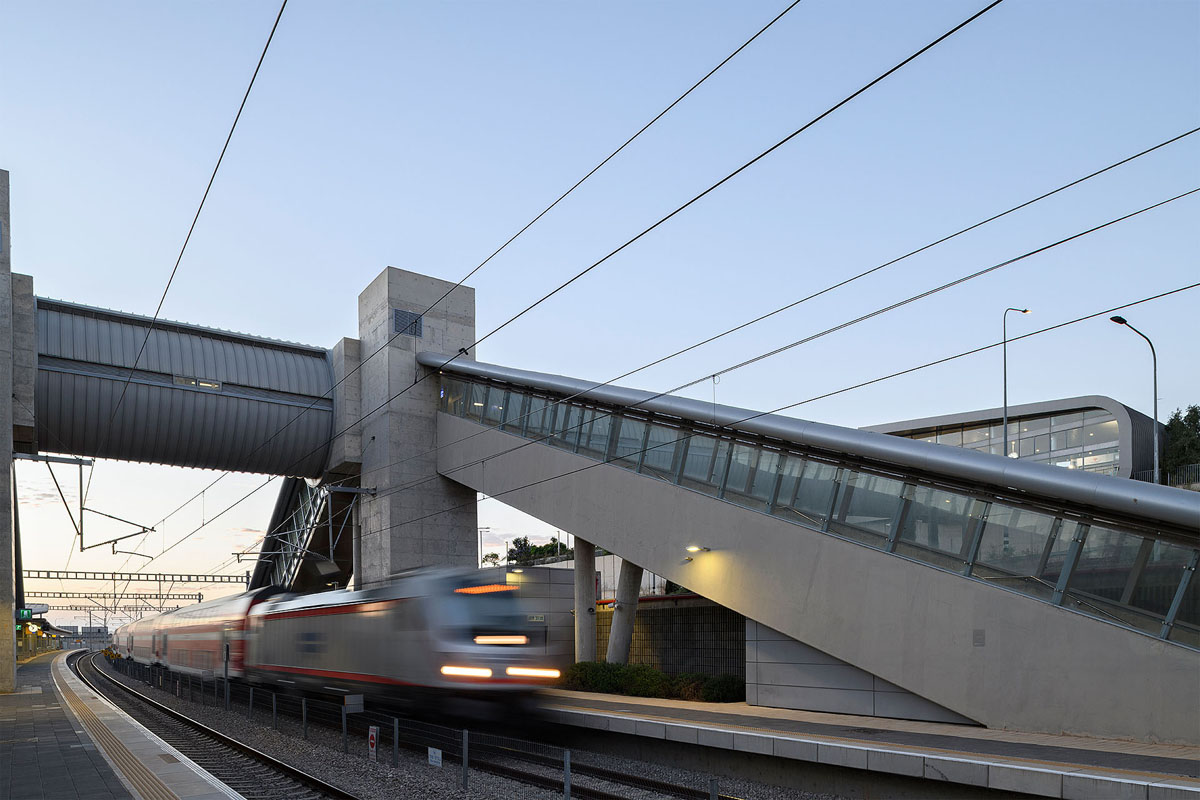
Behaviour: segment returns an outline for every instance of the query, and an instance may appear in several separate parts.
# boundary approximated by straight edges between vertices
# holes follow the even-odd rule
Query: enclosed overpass
[[[1200,556],[1200,494],[790,418],[549,375],[423,353],[418,362],[442,373],[437,433],[438,473],[573,533],[720,603],[826,657],[826,689],[878,696],[880,684],[936,709],[993,727],[1196,743],[1200,702],[1200,585],[1192,579]],[[842,667],[868,676],[868,685],[857,689],[837,685]],[[747,654],[759,671],[772,660]]]

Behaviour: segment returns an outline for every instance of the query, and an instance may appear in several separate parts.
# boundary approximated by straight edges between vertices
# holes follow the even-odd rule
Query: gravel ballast
[[[394,798],[515,798],[522,800],[558,800],[563,794],[471,768],[468,790],[461,789],[461,765],[448,759],[441,768],[429,765],[425,753],[401,748],[397,766],[392,766],[390,731],[382,731],[378,762],[368,761],[366,742],[361,736],[350,736],[350,753],[342,753],[342,733],[310,722],[306,741],[299,720],[279,714],[277,731],[270,727],[270,713],[256,709],[254,720],[247,720],[245,705],[227,712],[215,705],[201,705],[115,671],[103,657],[95,662],[106,674],[169,707],[265,753],[353,793],[365,800],[390,800]],[[572,764],[597,766],[625,774],[707,790],[709,776],[660,764],[573,749]],[[720,794],[749,799],[774,800],[840,800],[835,795],[821,794],[724,777],[720,779]],[[577,774],[572,775],[572,785],[600,789],[633,800],[657,800],[665,795]],[[562,779],[560,770],[513,761],[511,766]]]

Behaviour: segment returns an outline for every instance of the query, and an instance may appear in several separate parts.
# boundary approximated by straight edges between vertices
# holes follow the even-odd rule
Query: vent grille
[[[401,334],[413,336],[419,338],[423,337],[423,320],[421,315],[416,313],[393,308],[394,318],[394,334]]]

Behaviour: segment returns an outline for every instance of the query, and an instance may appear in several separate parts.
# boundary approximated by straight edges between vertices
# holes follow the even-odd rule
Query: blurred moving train
[[[540,664],[536,638],[541,629],[530,625],[514,592],[516,585],[493,583],[471,570],[423,569],[406,574],[386,587],[295,596],[270,587],[203,603],[136,621],[114,630],[111,647],[124,658],[198,676],[224,674],[227,651],[229,677],[283,689],[293,687],[321,693],[358,693],[416,700],[442,697],[516,699],[560,676],[558,670]]]

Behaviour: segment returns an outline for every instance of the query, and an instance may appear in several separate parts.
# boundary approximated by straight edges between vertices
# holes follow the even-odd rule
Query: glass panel
[[[522,432],[527,396],[522,393],[510,391],[505,405],[503,417],[503,429],[519,434]]]
[[[1049,434],[1039,434],[1033,438],[1033,446],[1035,455],[1044,455],[1048,453],[1050,449],[1050,438]]]
[[[725,491],[725,498],[742,506],[756,510],[766,510],[771,498],[778,475],[779,452],[757,448],[746,448],[755,452],[743,456],[739,451],[745,445],[735,445],[730,471],[730,478]],[[748,459],[751,465],[745,480],[739,478],[736,489],[733,481],[734,467],[743,458]]]
[[[1191,548],[1163,541],[1156,541],[1139,576],[1128,603],[1164,618],[1169,609],[1192,552]]]
[[[476,421],[482,421],[482,413],[485,405],[487,389],[486,385],[476,384],[471,384],[466,411],[466,416]]]
[[[574,450],[576,442],[580,434],[583,409],[579,406],[565,402],[559,402],[556,407],[554,426],[554,433],[549,443],[562,449]]]
[[[1019,440],[1019,455],[1024,458],[1034,455],[1034,440],[1031,438],[1027,438]]]
[[[918,441],[935,442],[937,438],[934,432],[914,434],[910,437]]]
[[[548,399],[544,397],[531,396],[529,400],[529,409],[526,421],[526,437],[536,439],[550,435],[550,425],[553,415],[553,410]]]
[[[730,443],[726,440],[704,435],[695,434],[690,437],[682,474],[680,484],[713,495],[717,495],[724,474]]]
[[[1089,531],[1081,549],[1078,563],[1071,576],[1067,594],[1075,600],[1084,601],[1085,609],[1108,618],[1115,616],[1131,624],[1136,622],[1130,615],[1121,613],[1109,603],[1096,604],[1088,601],[1099,599],[1119,603],[1143,541],[1143,537],[1122,531],[1093,525]]]
[[[954,430],[947,430],[939,431],[937,435],[937,443],[946,445],[957,446],[961,446],[963,442],[962,430],[956,429]]]
[[[578,452],[585,455],[602,460],[607,456],[609,440],[613,417],[608,411],[601,409],[593,409],[589,411],[591,418],[590,425],[586,425],[581,435]]]
[[[968,427],[963,430],[963,445],[969,445],[986,441],[991,437],[988,425],[978,425],[980,426]]]
[[[1021,419],[1019,424],[1021,435],[1024,436],[1031,434],[1046,433],[1050,428],[1050,417],[1041,416],[1043,417],[1033,417]]]
[[[674,458],[680,433],[678,429],[652,423],[640,472],[670,481],[674,480]]]
[[[830,515],[835,491],[837,490],[839,469],[833,465],[815,461],[806,461],[803,472],[791,504],[792,510],[804,523],[820,527]],[[781,505],[783,496],[781,492]]]
[[[848,480],[844,472],[837,502],[837,514],[830,524],[830,530],[845,536],[877,546],[882,546],[890,531],[904,486],[903,481],[859,472],[849,472]]]
[[[909,509],[898,535],[897,552],[953,571],[961,571],[964,567],[978,513],[983,504],[972,498],[925,486],[916,486],[913,491]]]
[[[759,451],[757,447],[739,443],[734,445],[729,467],[725,490],[726,494],[744,494],[750,476],[757,462]]]
[[[779,488],[771,513],[790,521],[812,524],[812,520],[801,516],[795,511],[793,504],[799,487],[800,479],[806,463],[802,457],[794,454],[788,454],[783,460],[782,469],[780,469]]]
[[[972,575],[996,582],[1000,585],[1048,600],[1052,597],[1063,560],[1070,543],[1070,536],[1053,536],[1056,518],[1051,515],[1001,504],[993,503],[989,508]],[[1066,525],[1073,532],[1072,522]]]
[[[488,424],[494,426],[498,426],[503,418],[504,409],[507,403],[507,392],[497,387],[490,387],[483,415],[483,421]]]
[[[465,408],[465,396],[469,385],[459,380],[443,377],[441,393],[441,408],[448,413],[461,416]]]
[[[614,459],[613,463],[630,468],[636,469],[640,460],[647,425],[644,421],[632,418],[624,417],[619,419],[618,437],[613,451]]]
[[[1082,425],[1083,417],[1082,411],[1074,413],[1050,417],[1052,430],[1057,430],[1069,427],[1077,427]]]
[[[1168,638],[1173,641],[1178,641],[1196,647],[1200,647],[1200,577],[1193,573],[1184,595],[1183,601],[1177,615],[1175,623],[1170,632]]]
[[[1078,447],[1082,446],[1082,429],[1077,427],[1067,429],[1054,431],[1051,435],[1051,446],[1052,450],[1059,450]]]
[[[1082,439],[1084,447],[1095,447],[1118,442],[1118,427],[1115,419],[1103,422],[1089,422],[1082,427]]]

